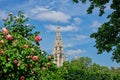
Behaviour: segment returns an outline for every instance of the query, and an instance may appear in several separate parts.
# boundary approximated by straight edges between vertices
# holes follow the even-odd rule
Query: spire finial
[[[57,31],[60,30],[60,22],[58,21]]]

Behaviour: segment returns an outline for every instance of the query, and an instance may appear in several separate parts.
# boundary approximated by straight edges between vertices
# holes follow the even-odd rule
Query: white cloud
[[[3,18],[7,17],[8,15],[6,11],[2,10],[0,10],[0,20]]]
[[[59,22],[57,21],[62,22],[68,22],[71,17],[68,15],[63,13],[63,12],[52,10],[42,7],[37,7],[32,9],[31,8],[28,12],[27,10],[27,15],[30,16],[35,19],[44,21],[48,21]]]
[[[59,10],[63,12],[67,13],[72,16],[81,15],[86,15],[87,14],[86,11],[89,6],[86,2],[87,5],[86,6],[83,4],[74,4],[72,0],[56,0],[56,5],[55,6],[53,5],[56,10],[56,7],[58,11]],[[82,8],[81,9],[81,7],[82,7]]]
[[[92,29],[93,27],[92,31],[95,32],[97,32],[97,30],[101,25],[102,24],[97,21],[94,21],[92,24]]]
[[[73,45],[69,43],[70,44],[65,44],[64,47],[67,48],[73,47]]]
[[[47,8],[51,8],[54,4],[55,6],[55,1],[51,1],[50,3],[49,1],[49,4],[45,6]]]
[[[65,52],[69,55],[74,55],[83,53],[87,52],[84,50],[79,49],[75,50],[68,50]]]
[[[97,28],[101,26],[101,23],[97,22],[99,21],[94,21],[92,24],[92,25],[93,28]]]
[[[73,19],[74,21],[73,25],[80,25],[80,24],[82,20],[79,18],[77,17]]]
[[[61,26],[51,25],[47,25],[44,27],[50,31],[56,31],[57,27],[60,27],[60,30],[64,32],[73,31],[78,31],[79,29],[77,27],[68,25],[69,26]]]
[[[74,40],[78,40],[77,41],[83,40],[87,38],[88,38],[88,36],[82,35],[76,35],[72,36],[73,41]]]

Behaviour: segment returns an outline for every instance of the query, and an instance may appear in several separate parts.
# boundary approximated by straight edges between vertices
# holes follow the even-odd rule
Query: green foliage
[[[99,7],[100,14],[99,12],[99,16],[102,16],[104,13],[104,9],[106,8],[105,4],[106,4],[110,1],[108,0],[101,0],[103,1],[97,0],[89,0],[90,4],[89,8],[87,9],[87,13],[90,14],[92,13],[93,9],[97,7],[98,9]],[[73,2],[78,3],[80,1],[83,3],[87,2],[85,1],[87,0],[73,0]]]
[[[56,72],[57,68],[56,67],[52,62],[52,58],[47,58],[46,52],[40,49],[39,50],[40,44],[35,39],[37,38],[35,37],[39,35],[39,32],[34,32],[32,31],[35,27],[29,24],[27,24],[28,18],[25,18],[25,17],[21,11],[19,11],[18,14],[18,16],[15,16],[11,13],[10,13],[8,18],[4,18],[4,26],[0,28],[2,29],[0,32],[0,79],[3,80],[39,80],[49,80],[47,79],[42,79],[45,78],[50,78],[53,73]],[[9,38],[6,36],[10,35]],[[4,32],[3,29],[3,28],[5,28]]]
[[[68,71],[61,76],[65,79],[63,80],[119,80],[120,78],[120,74],[119,76],[120,70],[119,68],[117,68],[115,69],[114,67],[111,69],[105,66],[101,66],[95,63],[92,63],[91,58],[86,57],[82,57],[77,60],[73,60],[70,62],[65,62],[64,64],[65,68],[66,66]]]
[[[80,1],[78,0],[73,0],[73,2],[78,3]],[[85,3],[87,1],[85,0],[79,0],[83,3]]]
[[[107,17],[109,20],[109,21],[104,23],[101,27],[99,27],[98,31],[92,34],[91,33],[91,38],[94,38],[96,43],[95,46],[98,50],[98,54],[100,54],[104,52],[104,51],[108,52],[112,51],[112,59],[119,63],[120,61],[120,52],[119,54],[120,50],[120,14],[119,16],[120,12],[120,1],[118,0],[101,0],[103,1],[99,0],[89,0],[90,4],[90,6],[87,11],[89,15],[90,14],[91,14],[94,8],[99,8],[99,16],[102,16],[104,13],[104,9],[106,8],[106,4],[109,3],[110,5],[111,10],[112,14],[111,12]],[[74,0],[73,1],[77,3],[82,0]],[[86,2],[86,0],[83,0],[84,1]]]
[[[82,57],[77,60],[75,60],[71,61],[70,67],[71,66],[73,67],[69,68],[75,70],[82,69],[86,69],[90,66],[91,66],[92,63],[91,58],[86,57]]]

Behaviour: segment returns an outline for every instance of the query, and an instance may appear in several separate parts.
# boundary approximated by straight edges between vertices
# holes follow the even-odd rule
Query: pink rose
[[[25,80],[25,78],[26,77],[22,76],[21,75],[20,80]]]
[[[32,60],[37,61],[38,60],[38,56],[33,56]]]
[[[7,36],[6,34],[6,39],[10,41],[13,39],[11,35],[9,33]]]
[[[17,65],[19,68],[20,64],[20,63],[18,63]]]
[[[35,38],[36,42],[39,42],[42,38],[40,36],[36,36]]]
[[[14,64],[18,64],[18,61],[16,60],[14,60]]]
[[[6,35],[8,34],[8,30],[6,28],[2,28],[2,32],[5,36]]]

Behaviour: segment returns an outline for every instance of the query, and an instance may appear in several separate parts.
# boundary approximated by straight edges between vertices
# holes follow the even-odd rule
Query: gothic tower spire
[[[54,62],[57,66],[58,67],[64,66],[63,65],[63,60],[64,62],[63,57],[63,43],[61,39],[60,28],[61,27],[57,27],[56,33],[56,37],[55,41],[52,55],[54,56]]]
[[[68,54],[66,53],[65,57],[65,61],[68,61]]]

